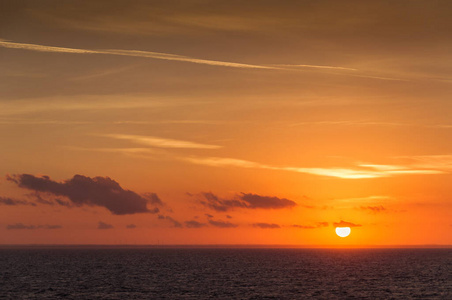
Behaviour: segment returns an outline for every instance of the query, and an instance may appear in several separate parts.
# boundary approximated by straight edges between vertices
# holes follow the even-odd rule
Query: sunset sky
[[[369,245],[452,245],[452,1],[409,0],[403,1],[124,1],[0,1],[0,244],[234,244],[362,246]],[[351,235],[342,239],[335,234],[335,226],[351,226]]]

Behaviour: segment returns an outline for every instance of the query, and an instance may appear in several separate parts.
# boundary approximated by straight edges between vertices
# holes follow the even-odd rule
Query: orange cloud
[[[350,222],[347,222],[342,220],[339,222],[334,222],[333,225],[335,227],[360,227],[363,225],[359,224],[355,224]]]

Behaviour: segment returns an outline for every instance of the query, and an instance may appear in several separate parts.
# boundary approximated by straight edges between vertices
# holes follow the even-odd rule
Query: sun
[[[351,232],[351,231],[350,227],[336,227],[335,232],[336,230],[336,234],[340,237],[347,237]]]

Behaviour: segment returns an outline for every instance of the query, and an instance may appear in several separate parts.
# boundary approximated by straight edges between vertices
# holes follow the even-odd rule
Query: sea
[[[452,299],[452,249],[324,249],[195,247],[5,247],[0,249],[0,299]]]

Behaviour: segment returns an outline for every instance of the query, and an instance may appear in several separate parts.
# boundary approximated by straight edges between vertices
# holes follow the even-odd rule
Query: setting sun
[[[350,235],[351,231],[350,227],[337,227],[335,230],[336,234],[340,237],[348,237],[346,236]]]

